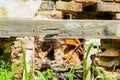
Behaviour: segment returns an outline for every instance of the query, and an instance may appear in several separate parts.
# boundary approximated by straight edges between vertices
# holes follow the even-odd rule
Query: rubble
[[[99,53],[91,56],[93,57],[91,57],[93,62],[92,64],[98,67],[99,70],[105,75],[109,74],[111,77],[116,78],[119,76],[119,68],[120,62],[119,64],[120,60],[120,54],[119,49],[107,49],[107,50],[101,53]]]
[[[35,61],[34,62],[35,68],[34,67],[35,70],[44,71],[47,69],[49,69],[53,70],[54,74],[58,79],[67,80],[68,78],[64,75],[62,74],[66,74],[75,63],[77,65],[75,69],[75,75],[80,79],[82,80],[83,76],[83,65],[85,52],[83,40],[79,39],[47,39],[46,36],[42,35],[43,36],[33,37],[27,37],[17,38],[15,42],[14,40],[12,47],[11,45],[12,50],[11,55],[11,59],[12,65],[17,65],[19,69],[18,70],[15,75],[16,80],[21,80],[23,76],[24,72],[23,66],[21,66],[22,62],[23,62],[21,45],[20,41],[22,40],[24,45],[27,56],[26,58],[28,70],[28,73],[30,73],[32,64],[31,60]],[[51,1],[47,1],[35,0],[36,1],[30,0],[22,0],[14,2],[15,1],[11,1],[5,0],[9,2],[6,6],[5,1],[2,5],[0,1],[0,17],[17,18],[32,18],[37,20],[42,19],[47,19],[45,20],[52,19],[120,19],[119,15],[120,9],[120,0],[85,0],[65,1],[54,1],[56,0]],[[104,52],[96,54],[92,53],[93,54],[92,59],[92,65],[96,66],[104,75],[110,74],[109,75],[116,78],[119,78],[120,68],[119,70],[120,61],[119,40],[101,40],[102,46],[105,46],[100,48],[106,48]],[[8,49],[3,52],[7,53]],[[48,35],[47,37],[50,36],[52,35]],[[113,49],[113,48],[117,48],[118,49]],[[89,63],[91,63],[90,60]]]

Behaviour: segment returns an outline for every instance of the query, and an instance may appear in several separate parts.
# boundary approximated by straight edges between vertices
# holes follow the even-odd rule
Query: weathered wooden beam
[[[120,39],[120,21],[116,20],[42,20],[26,19],[0,19],[0,37],[9,37],[14,36],[12,37],[21,36],[36,36],[41,35],[52,34],[54,35],[53,38],[93,38],[110,39]]]

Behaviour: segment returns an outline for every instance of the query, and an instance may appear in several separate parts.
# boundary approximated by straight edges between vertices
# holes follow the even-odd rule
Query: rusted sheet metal
[[[54,35],[53,38],[93,38],[110,39],[119,39],[120,37],[120,21],[116,20],[42,20],[26,19],[0,19],[0,37],[21,36],[36,36],[45,34],[52,34]]]

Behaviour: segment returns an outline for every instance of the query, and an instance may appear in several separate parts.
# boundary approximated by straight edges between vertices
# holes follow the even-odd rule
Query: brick
[[[99,2],[101,0],[74,0],[77,2],[86,2],[84,3],[89,2]]]
[[[120,2],[120,0],[115,0],[115,2]]]
[[[115,0],[103,0],[101,1],[109,2],[113,2]]]
[[[56,4],[56,9],[58,10],[62,10],[73,11],[78,12],[82,11],[82,3],[69,2],[59,1],[57,1]]]
[[[101,39],[101,48],[107,48],[105,49],[112,48],[120,48],[120,39]]]
[[[112,44],[112,39],[101,39],[100,43],[101,41],[101,48],[105,49],[108,48],[112,48],[113,47]]]
[[[115,48],[120,48],[120,39],[113,39],[112,42],[112,46]]]
[[[36,18],[38,18],[42,16],[44,16],[50,19],[62,19],[63,15],[62,17],[62,12],[61,11],[57,11],[54,10],[50,11],[38,11],[37,14]],[[40,16],[39,17],[39,15],[40,15]]]
[[[42,1],[40,8],[43,10],[53,10],[54,8],[54,2],[52,1]]]
[[[116,19],[120,19],[120,13],[116,13],[115,15]]]
[[[120,12],[120,4],[119,3],[115,3],[109,2],[110,3],[106,2],[99,2],[97,5],[97,9],[98,11],[111,12]]]

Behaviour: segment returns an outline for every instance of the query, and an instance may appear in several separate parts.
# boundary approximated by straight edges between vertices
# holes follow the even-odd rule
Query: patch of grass
[[[37,70],[35,71],[37,74],[37,80],[47,80],[46,76],[44,75],[43,74],[43,73]]]
[[[57,78],[53,75],[53,71],[51,69],[47,69],[47,71],[45,71],[45,74],[49,74],[47,76],[51,78],[53,80],[57,80]]]
[[[69,72],[63,75],[65,76],[70,80],[74,80],[74,78],[78,78],[79,77],[75,76],[75,72],[76,64],[74,64],[71,68]]]
[[[87,62],[88,56],[92,47],[93,47],[93,45],[97,46],[97,50],[99,54],[101,51],[97,43],[95,43],[91,42],[88,46],[88,47],[85,58],[84,58],[83,71],[84,69],[83,80],[88,80],[86,78],[88,74],[89,71],[92,70],[91,77],[90,75],[90,80],[97,80],[93,78],[95,77],[94,76],[95,72],[94,74],[95,71],[98,76],[96,77],[99,78],[102,80],[118,80],[109,76],[103,75],[98,68],[94,66],[95,65],[89,66],[87,68]]]
[[[4,60],[0,60],[0,80],[13,80],[14,76],[14,72],[11,70],[12,68],[9,62],[6,63]]]
[[[53,80],[57,80],[57,78],[53,75],[53,71],[51,69],[47,69],[47,70],[42,73],[42,72],[36,70],[35,72],[36,72],[38,76],[37,75],[37,80],[48,80],[49,78]]]
[[[84,60],[83,68],[84,72],[83,76],[83,80],[86,80],[86,78],[88,74],[88,73],[92,68],[92,74],[91,72],[90,80],[94,80],[94,71],[103,79],[101,80],[106,80],[104,75],[94,66],[92,65],[93,66],[88,66],[87,68],[87,62],[88,56],[92,47],[93,47],[93,45],[97,46],[97,50],[99,54],[101,51],[97,43],[95,43],[91,42],[88,46],[88,47]]]

